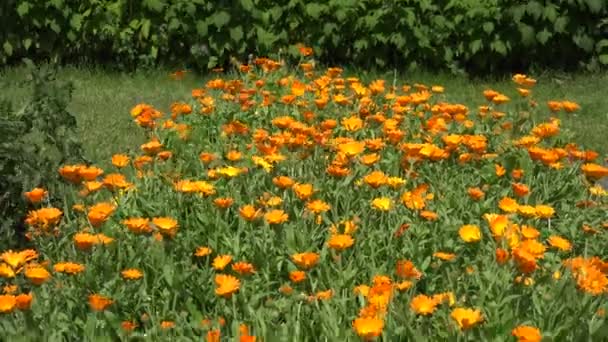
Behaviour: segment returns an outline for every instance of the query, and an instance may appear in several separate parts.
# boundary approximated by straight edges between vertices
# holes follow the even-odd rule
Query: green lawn
[[[191,88],[202,87],[209,76],[189,74],[181,81],[170,79],[168,70],[148,71],[130,74],[87,68],[64,67],[59,73],[59,79],[72,81],[76,87],[70,110],[78,117],[79,131],[89,158],[104,165],[112,154],[137,147],[144,139],[142,132],[131,121],[129,110],[137,103],[146,102],[166,112],[172,102],[189,99]],[[555,99],[561,100],[566,99],[579,103],[582,108],[577,114],[559,114],[563,129],[571,131],[576,142],[586,148],[596,150],[604,156],[608,154],[608,146],[606,139],[608,128],[608,98],[605,94],[605,90],[608,86],[608,73],[597,74],[555,74],[531,75],[539,80],[534,90],[534,95],[541,107],[546,108],[545,101]],[[397,77],[396,85],[419,83],[431,85],[436,84],[445,86],[447,100],[462,102],[473,110],[484,101],[481,92],[489,87],[515,97],[514,84],[507,78],[496,80],[473,80],[449,74],[419,73],[411,75]],[[20,105],[27,96],[27,88],[19,88],[16,84],[25,78],[25,71],[21,67],[0,71],[0,86],[3,90],[4,95],[14,99],[15,104]],[[386,78],[389,84],[393,82],[393,73],[380,74],[373,73],[363,76],[367,79]],[[546,116],[549,110],[544,110]]]

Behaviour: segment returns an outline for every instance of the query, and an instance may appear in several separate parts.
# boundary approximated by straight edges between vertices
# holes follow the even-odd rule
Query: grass
[[[60,80],[72,81],[76,85],[71,110],[78,119],[80,136],[90,159],[105,164],[112,154],[122,152],[121,146],[137,146],[144,142],[144,135],[132,124],[128,111],[136,104],[142,102],[151,104],[160,110],[167,112],[172,102],[190,99],[190,89],[203,86],[208,77],[189,74],[179,82],[168,77],[170,72],[165,70],[140,72],[133,74],[106,71],[101,69],[66,67],[60,70],[58,76]],[[608,152],[608,145],[605,138],[608,133],[608,98],[602,91],[608,84],[608,73],[595,74],[560,74],[548,73],[534,76],[539,80],[533,94],[543,107],[548,99],[568,99],[581,104],[581,110],[575,114],[558,114],[565,130],[571,131],[573,140],[585,148],[594,150],[605,156]],[[490,80],[470,80],[464,77],[447,74],[427,73],[420,73],[412,75],[397,76],[396,85],[419,83],[444,85],[448,101],[460,101],[473,110],[480,104],[482,90],[490,88],[513,95],[513,85],[510,79]],[[0,79],[0,85],[5,95],[13,99],[18,106],[28,94],[27,88],[15,86],[25,79],[24,68],[14,68],[2,71]],[[363,74],[359,73],[362,79],[371,80],[378,78],[393,80],[393,73],[373,73]]]

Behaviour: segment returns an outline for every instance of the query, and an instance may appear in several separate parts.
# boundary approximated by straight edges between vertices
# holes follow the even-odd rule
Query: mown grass
[[[190,89],[204,85],[207,80],[218,75],[202,76],[188,73],[182,81],[172,79],[168,70],[143,71],[129,74],[95,68],[63,67],[58,74],[58,79],[72,81],[75,86],[75,91],[70,110],[77,116],[82,141],[89,159],[106,163],[111,155],[118,152],[125,146],[137,146],[144,141],[144,136],[131,122],[128,110],[140,102],[149,103],[167,113],[172,102],[190,99]],[[608,152],[608,144],[606,140],[608,129],[608,98],[602,90],[608,86],[608,73],[595,74],[564,74],[548,73],[534,76],[539,80],[534,90],[534,97],[540,101],[539,106],[546,106],[545,101],[555,99],[560,100],[567,99],[581,104],[581,110],[574,114],[561,113],[557,115],[563,122],[563,130],[571,132],[573,140],[584,148],[594,150],[605,156]],[[396,85],[419,83],[430,85],[436,84],[445,86],[447,100],[461,102],[473,109],[482,103],[482,90],[490,88],[509,94],[513,92],[512,83],[509,78],[471,80],[465,77],[442,73],[422,73],[393,76],[392,72],[384,73],[355,71],[364,80],[370,81],[377,78],[394,79]],[[12,98],[17,106],[22,104],[28,93],[28,89],[17,85],[26,78],[25,68],[12,68],[0,72],[0,85],[5,96]]]

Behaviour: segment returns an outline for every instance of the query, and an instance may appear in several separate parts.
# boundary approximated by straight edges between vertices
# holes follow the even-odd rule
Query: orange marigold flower
[[[235,201],[231,198],[227,197],[228,198],[215,198],[213,202],[215,206],[222,209],[226,209],[230,207],[234,202]]]
[[[0,295],[0,313],[8,313],[12,312],[16,305],[17,304],[16,297],[12,295]]]
[[[194,254],[197,257],[205,257],[211,254],[212,253],[212,249],[208,247],[204,246],[200,246],[199,248],[198,246]]]
[[[244,219],[248,221],[252,221],[259,217],[261,214],[261,210],[257,209],[252,205],[244,205],[246,206],[242,206],[239,210],[239,215]]]
[[[585,176],[593,180],[599,179],[608,176],[608,167],[605,167],[597,164],[591,163],[586,163],[588,164],[584,164],[581,168],[581,170],[585,175]]]
[[[232,270],[241,275],[250,275],[254,273],[255,273],[255,269],[253,265],[251,263],[245,262],[240,261],[232,264]]]
[[[423,294],[419,294],[411,300],[410,305],[411,310],[420,315],[431,315],[436,309],[438,302],[431,297],[427,296]]]
[[[43,267],[39,265],[32,265],[34,266],[30,266],[26,267],[25,274],[26,278],[27,278],[35,285],[40,285],[48,280],[51,276],[51,274]]]
[[[103,296],[99,294],[91,294],[93,295],[89,295],[88,300],[90,308],[94,311],[103,311],[113,303],[114,301],[107,297]]]
[[[299,270],[294,270],[296,271],[291,271],[289,274],[289,279],[294,283],[299,283],[305,280],[306,278],[306,272]]]
[[[481,311],[479,310],[467,308],[457,308],[452,311],[450,316],[456,321],[461,330],[466,330],[471,328],[483,321],[483,317]]]
[[[232,256],[228,255],[219,255],[214,258],[212,265],[215,270],[223,270],[232,260]]]
[[[469,188],[467,191],[468,194],[471,198],[472,199],[477,201],[482,199],[484,197],[485,193],[478,187],[473,187],[475,188]]]
[[[367,318],[358,318],[354,320],[352,324],[354,329],[358,336],[368,341],[376,338],[380,336],[384,328],[384,322],[382,319],[371,317]]]
[[[112,165],[118,168],[122,168],[125,167],[129,164],[130,160],[130,159],[127,155],[123,154],[114,154],[111,159]]]
[[[29,202],[32,203],[38,203],[42,201],[48,194],[48,193],[45,189],[41,188],[35,188],[28,192],[25,192],[24,195]]]
[[[408,278],[419,279],[422,277],[422,273],[415,267],[412,261],[408,260],[398,260],[396,266],[396,275],[402,278]]]
[[[282,189],[286,189],[291,187],[295,184],[294,180],[289,177],[285,176],[278,176],[273,178],[273,183],[278,187]]]
[[[354,240],[352,236],[347,234],[336,234],[331,236],[328,242],[328,246],[333,249],[337,251],[342,251],[349,248],[354,244]]]
[[[116,208],[114,204],[106,202],[103,202],[96,204],[89,208],[88,217],[90,222],[93,227],[98,227],[106,221],[113,213]]]
[[[516,337],[518,340],[518,342],[539,342],[542,340],[542,336],[540,330],[532,326],[522,325],[515,328],[511,331],[512,336]]]
[[[126,226],[128,230],[136,234],[147,233],[151,232],[153,230],[152,229],[149,224],[150,224],[150,220],[146,218],[129,218],[122,221],[122,224]]]
[[[60,273],[64,273],[73,275],[76,274],[83,272],[85,270],[85,266],[81,264],[69,262],[59,262],[61,263],[56,263],[53,267],[54,271]]]
[[[280,224],[288,221],[289,217],[289,215],[282,210],[278,209],[274,209],[269,211],[264,215],[264,218],[268,224]]]
[[[320,213],[325,212],[331,209],[331,206],[327,203],[321,200],[314,200],[307,203],[306,206],[308,210],[316,214]]]
[[[179,227],[177,220],[170,217],[157,217],[153,218],[152,222],[157,229],[161,234],[166,235],[172,237],[176,234],[177,230]]]
[[[223,274],[219,274],[215,276],[215,281],[216,287],[215,292],[218,296],[226,298],[230,298],[233,294],[239,290],[240,285],[240,281],[235,277],[228,275]]]
[[[143,273],[141,270],[134,268],[131,268],[121,271],[121,275],[124,279],[129,280],[137,280],[143,277]]]
[[[290,259],[300,268],[306,270],[310,269],[315,266],[318,262],[320,257],[319,258],[319,254],[312,252],[306,252],[302,253],[293,254]]]
[[[459,235],[462,240],[468,243],[472,243],[480,241],[482,236],[481,231],[479,227],[475,225],[463,225],[459,230]]]
[[[509,254],[507,250],[501,248],[497,248],[495,252],[496,260],[499,265],[502,265],[506,263],[509,259]]]
[[[553,235],[548,238],[548,241],[549,245],[562,251],[570,251],[572,248],[572,244],[566,239],[562,237],[554,235]]]
[[[433,253],[433,256],[445,261],[449,261],[453,260],[456,256],[456,255],[452,253],[440,252],[437,252]]]
[[[516,196],[521,197],[523,197],[529,194],[530,192],[529,188],[527,185],[520,183],[512,183],[512,188]]]
[[[20,310],[30,310],[33,299],[33,296],[31,292],[30,293],[24,294],[25,293],[20,294],[15,297],[16,301],[16,307]]]

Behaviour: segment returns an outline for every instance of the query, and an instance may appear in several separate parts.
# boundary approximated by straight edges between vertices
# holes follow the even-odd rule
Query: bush
[[[162,63],[206,68],[224,64],[233,56],[243,59],[249,54],[265,55],[282,47],[292,55],[298,55],[294,45],[300,43],[311,45],[322,61],[330,63],[353,63],[365,66],[418,66],[450,68],[456,70],[485,71],[526,68],[532,61],[548,67],[575,67],[583,64],[593,69],[608,63],[608,5],[602,0],[517,1],[513,0],[468,0],[384,1],[374,0],[286,1],[249,0],[229,1],[179,0],[108,1],[88,0],[73,2],[61,0],[46,1],[8,0],[0,7],[5,30],[0,35],[1,52],[0,61],[7,63],[26,55],[69,61],[81,60],[116,64],[124,68]]]
[[[25,192],[42,185],[53,188],[59,179],[57,171],[59,165],[70,160],[82,160],[82,150],[72,134],[76,124],[76,118],[66,110],[72,94],[72,85],[68,83],[61,84],[56,81],[52,69],[40,69],[33,72],[29,81],[32,87],[32,97],[22,110],[15,111],[10,101],[5,99],[0,101],[0,190],[0,214],[3,218],[0,227],[2,241],[6,243],[17,243],[21,240],[9,238],[16,232],[23,233],[23,217],[27,208],[24,196]]]

